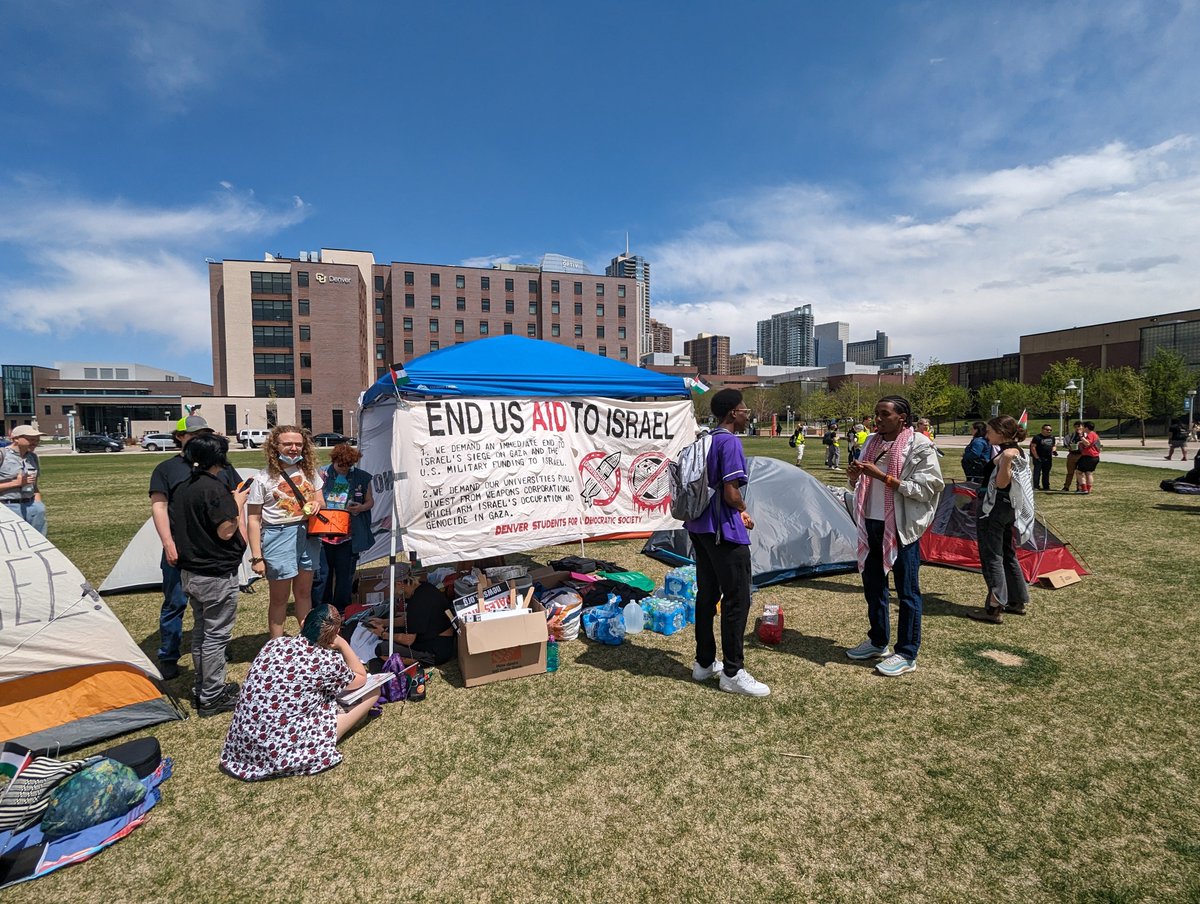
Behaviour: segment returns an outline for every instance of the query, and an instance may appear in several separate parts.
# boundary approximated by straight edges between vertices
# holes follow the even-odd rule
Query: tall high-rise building
[[[796,307],[791,311],[773,314],[769,320],[758,321],[757,328],[758,353],[768,366],[815,367],[814,340],[814,321],[811,304]]]
[[[668,353],[673,353],[673,330],[668,325],[651,318],[649,322],[649,330],[651,338],[651,353],[663,352]]]
[[[830,322],[814,326],[814,335],[816,362],[817,367],[823,367],[839,363],[846,360],[846,347],[849,341],[850,324],[843,322]]]
[[[701,374],[729,374],[729,337],[701,332],[694,340],[684,341],[684,353]]]
[[[613,258],[605,271],[605,276],[636,280],[637,302],[637,319],[636,326],[638,330],[639,354],[647,354],[655,351],[650,331],[650,309],[651,303],[650,280],[650,268],[648,262],[642,257],[629,254],[628,242],[624,253]]]
[[[876,331],[875,339],[848,343],[846,347],[846,361],[866,365],[872,365],[883,359],[890,357],[890,341],[886,333],[881,331]]]

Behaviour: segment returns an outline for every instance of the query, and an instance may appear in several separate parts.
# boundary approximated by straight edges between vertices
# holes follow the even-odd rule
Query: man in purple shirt
[[[720,425],[714,430],[707,461],[708,486],[715,491],[707,509],[697,518],[683,523],[692,540],[697,572],[696,621],[696,658],[693,668],[693,679],[700,682],[719,674],[721,691],[759,697],[770,695],[769,686],[753,678],[744,668],[743,651],[751,598],[751,566],[749,530],[755,526],[739,490],[748,480],[745,458],[739,439],[733,434],[746,428],[750,412],[737,389],[724,389],[714,394],[709,407]],[[713,623],[721,599],[721,638],[724,661],[717,659]]]

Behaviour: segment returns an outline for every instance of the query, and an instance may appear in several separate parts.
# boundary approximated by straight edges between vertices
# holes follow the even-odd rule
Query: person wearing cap
[[[173,456],[159,463],[153,471],[149,486],[152,520],[163,549],[160,564],[163,580],[163,601],[160,613],[160,643],[156,654],[163,678],[169,680],[179,676],[178,660],[181,652],[184,615],[189,604],[183,588],[181,572],[178,566],[178,553],[171,529],[170,508],[176,491],[191,479],[193,465],[184,458],[182,451],[192,436],[215,432],[203,417],[193,414],[179,419],[172,434],[179,451]],[[236,492],[239,478],[235,469],[228,465],[215,476],[232,492]],[[244,505],[245,493],[238,501],[240,508]]]
[[[46,513],[38,485],[39,461],[35,450],[44,435],[35,427],[28,425],[20,425],[11,432],[12,446],[0,449],[0,501],[44,536],[47,532]]]

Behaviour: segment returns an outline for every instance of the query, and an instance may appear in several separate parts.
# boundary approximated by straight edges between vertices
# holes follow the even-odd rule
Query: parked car
[[[265,443],[271,431],[264,429],[244,429],[238,432],[238,440],[244,448],[252,449],[257,448]]]
[[[102,435],[85,435],[76,435],[75,448],[77,452],[120,452],[125,447],[121,440]]]
[[[342,443],[356,444],[356,440],[341,434],[332,432],[316,434],[313,438],[314,444],[319,447],[332,447]]]
[[[174,439],[171,434],[163,433],[148,433],[142,438],[141,445],[145,450],[155,452],[173,448],[174,446]]]

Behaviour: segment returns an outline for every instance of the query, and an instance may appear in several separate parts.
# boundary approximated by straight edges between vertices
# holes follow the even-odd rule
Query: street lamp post
[[[172,432],[175,425],[170,423],[171,417],[170,419],[171,412],[168,408],[168,410],[164,410],[164,418],[168,423],[167,432]]]
[[[1066,389],[1058,390],[1059,402],[1059,428],[1058,435],[1060,443],[1065,443],[1065,437],[1064,433],[1065,425],[1066,401]]]
[[[1187,391],[1186,407],[1188,420],[1186,427],[1190,433],[1192,424],[1194,420],[1194,401],[1197,394],[1197,389],[1191,389]]]
[[[993,418],[999,416],[1000,408],[1001,404],[1001,400],[998,399],[993,401],[991,411],[991,415]]]
[[[1065,388],[1066,391],[1077,391],[1079,395],[1078,420],[1081,422],[1083,421],[1084,404],[1084,378],[1080,377],[1078,380],[1078,387],[1074,379],[1070,380]]]
[[[73,454],[76,451],[75,444],[75,409],[67,410],[70,450]]]

